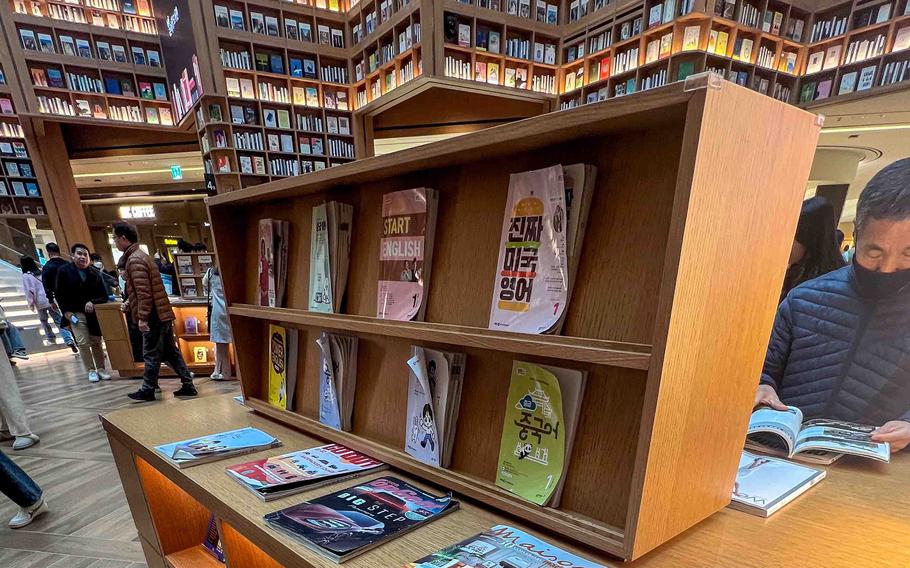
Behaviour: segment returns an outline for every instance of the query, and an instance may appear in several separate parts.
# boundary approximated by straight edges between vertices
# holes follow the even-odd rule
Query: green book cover
[[[562,394],[557,377],[546,369],[529,363],[514,361],[502,434],[496,485],[539,505],[546,505],[562,477],[566,449]]]
[[[314,312],[333,313],[333,299],[330,260],[329,241],[329,234],[327,218],[327,207],[325,203],[313,207],[312,222],[309,290],[310,295],[309,310]]]

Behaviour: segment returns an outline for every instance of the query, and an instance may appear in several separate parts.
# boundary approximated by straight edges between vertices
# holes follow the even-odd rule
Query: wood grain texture
[[[276,561],[267,555],[252,542],[236,530],[228,523],[222,522],[223,545],[225,550],[227,564],[229,568],[244,568],[248,567],[263,568],[283,568]]]
[[[141,457],[136,457],[135,461],[141,484],[155,528],[161,553],[167,557],[177,552],[196,547],[204,540],[211,515],[207,509],[177,485],[171,481]]]
[[[170,554],[165,557],[165,563],[171,568],[219,568],[224,565],[218,560],[201,545],[198,545],[193,547]]]
[[[819,130],[811,114],[724,82],[721,87],[698,92],[705,100],[703,112],[694,111],[687,122],[687,142],[683,160],[692,165],[681,169],[671,241],[658,305],[662,315],[655,331],[654,357],[644,411],[648,423],[642,429],[633,501],[641,499],[639,507],[631,507],[629,525],[635,533],[631,555],[636,558],[728,504],[777,301]],[[732,144],[728,133],[737,132],[736,144]]]
[[[650,360],[650,349],[648,345],[576,338],[551,335],[534,335],[494,331],[483,328],[421,322],[400,322],[362,316],[353,316],[342,314],[323,314],[288,308],[267,308],[246,304],[235,304],[228,309],[233,315],[345,332],[364,333],[416,340],[432,335],[435,342],[449,345],[507,351],[517,354],[531,355],[646,370]]]
[[[343,484],[330,485],[267,503],[263,502],[251,493],[240,489],[236,482],[224,473],[225,466],[323,444],[322,440],[299,432],[240,407],[229,396],[204,398],[175,405],[155,405],[111,413],[101,418],[105,429],[133,452],[139,462],[158,470],[167,483],[151,490],[173,491],[172,486],[178,487],[203,508],[212,511],[224,526],[229,526],[282,566],[309,568],[330,568],[338,565],[314,553],[295,540],[267,527],[261,517],[267,513],[338,490]],[[459,498],[461,505],[459,510],[345,563],[349,568],[397,567],[500,523],[509,524],[545,538],[520,519],[497,514],[469,499]],[[265,451],[180,470],[154,453],[154,446],[175,440],[174,429],[168,426],[178,421],[181,425],[180,436],[191,437],[248,426],[260,428],[282,439],[283,446]],[[440,487],[425,484],[415,477],[394,470],[365,477],[364,480],[385,475],[393,475],[435,493],[443,491]],[[586,557],[593,558],[608,566],[612,563],[605,557],[596,555],[582,546],[562,543],[564,547]],[[174,508],[164,522],[175,523],[173,516],[182,516],[182,508]]]

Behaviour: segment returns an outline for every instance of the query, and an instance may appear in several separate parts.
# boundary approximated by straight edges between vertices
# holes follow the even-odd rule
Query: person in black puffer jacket
[[[910,157],[889,165],[872,178],[860,196],[855,219],[856,252],[852,264],[797,286],[785,298],[778,309],[755,403],[783,410],[786,405],[799,407],[806,418],[830,418],[880,426],[871,439],[890,442],[893,452],[910,445]]]

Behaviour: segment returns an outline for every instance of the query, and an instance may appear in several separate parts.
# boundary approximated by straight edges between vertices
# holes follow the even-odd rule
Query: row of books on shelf
[[[33,199],[31,203],[26,203],[18,202],[14,203],[10,200],[0,200],[0,216],[16,215],[35,216],[46,216],[45,206],[37,204]]]
[[[846,51],[843,63],[845,65],[880,56],[884,53],[887,39],[885,33],[879,33],[876,37],[850,42]],[[910,44],[910,26],[899,31],[895,39],[895,44],[893,51],[904,49]],[[897,45],[907,44],[900,47]]]
[[[19,27],[19,34],[22,47],[26,50],[48,53],[61,53],[65,55],[87,58],[93,58],[121,63],[129,63],[126,45],[98,39],[94,40],[94,52],[91,40],[84,38],[75,38],[71,35],[58,32],[56,37],[59,44],[59,50],[52,34]],[[152,49],[137,45],[131,45],[129,53],[133,64],[155,67],[162,67],[159,49]]]
[[[593,195],[596,168],[582,163],[511,174],[489,321],[489,329],[527,333],[559,333],[566,314],[587,223],[587,214]],[[379,248],[380,270],[377,285],[377,318],[403,321],[423,320],[432,265],[438,195],[434,189],[417,188],[384,194],[382,204],[383,229]],[[272,278],[269,266],[273,256],[260,246],[260,262],[259,305],[274,307],[281,306],[283,282]],[[327,302],[325,288],[317,286],[310,289],[310,310],[329,311],[340,302],[345,290],[330,291],[332,302]],[[328,267],[327,274],[348,266],[346,262]],[[556,278],[564,285],[535,285]],[[315,237],[311,244],[311,257],[317,256]],[[311,264],[311,282],[314,270],[326,268]],[[266,226],[275,220],[266,219],[261,221]],[[533,271],[524,270],[529,266],[538,267]],[[345,274],[337,276],[346,282]],[[526,210],[533,203],[533,211]]]
[[[0,195],[7,196],[32,197],[42,197],[37,183],[29,181],[11,180],[6,181],[0,180]],[[10,186],[6,186],[8,182]]]
[[[144,110],[135,104],[118,104],[110,103],[106,105],[98,101],[93,102],[86,99],[75,98],[72,102],[67,98],[56,96],[37,95],[39,113],[86,118],[107,119],[128,122],[143,122],[156,125],[174,126],[173,115],[170,108],[162,106],[145,106]]]
[[[0,97],[0,114],[5,115],[16,115],[15,110],[11,99],[7,97]]]
[[[3,160],[3,168],[5,175],[11,177],[34,178],[35,174],[31,163],[27,161],[9,160]]]
[[[335,156],[329,156],[313,154],[309,156],[300,158],[276,158],[266,162],[264,156],[237,156],[244,159],[238,161],[239,169],[234,167],[230,158],[224,155],[215,156],[214,165],[210,159],[204,160],[205,173],[232,174],[242,174],[262,176],[285,177],[322,170],[326,168],[325,158],[331,158]]]
[[[48,18],[73,23],[77,23],[154,35],[158,33],[155,20],[150,18],[128,14],[121,14],[83,7],[70,1],[66,3],[48,2],[40,2],[36,0],[14,0],[13,7],[16,13]],[[141,0],[144,4],[148,4],[147,0]]]
[[[310,500],[303,501],[264,515],[263,520],[276,531],[289,536],[315,552],[337,563],[341,563],[382,545],[457,510],[460,505],[451,494],[435,495],[393,475],[374,476],[388,468],[385,464],[339,444],[327,444],[270,457],[266,457],[228,466],[224,473],[265,502],[331,484],[345,482],[373,474],[370,478]],[[459,565],[478,566],[492,562],[530,568],[544,568],[555,565],[583,568],[604,568],[515,528],[504,525],[496,525],[487,530],[409,564],[413,568],[427,568],[451,563],[457,557]],[[158,453],[180,468],[274,448],[281,445],[281,441],[261,430],[246,428],[155,447]],[[213,516],[202,546],[217,558],[224,558]]]
[[[391,0],[382,0],[379,4],[379,11],[373,10],[365,14],[362,19],[352,25],[352,32],[353,42],[357,44],[374,31],[378,25],[383,23],[389,20],[395,11],[400,10],[407,2],[403,3],[396,10],[395,3]]]
[[[33,85],[39,87],[66,88],[75,91],[122,96],[138,97],[147,100],[167,102],[167,89],[165,83],[153,81],[138,81],[135,86],[132,78],[105,76],[103,80],[97,76],[71,72],[63,72],[59,69],[53,67],[41,68],[30,68],[31,77]]]
[[[322,86],[323,97],[320,106],[319,88],[315,86],[292,86],[290,91],[284,85],[277,85],[267,80],[259,79],[257,83],[259,93],[258,98],[255,93],[253,79],[232,77],[228,76],[226,80],[227,92],[230,97],[267,102],[316,107],[322,106],[327,109],[349,111],[347,89],[334,89]],[[232,104],[232,117],[234,108]]]
[[[834,79],[830,78],[817,81],[808,81],[802,84],[800,92],[800,103],[824,99],[836,94],[841,95],[871,89],[875,84],[875,78],[878,66],[873,64],[857,70],[846,72],[841,75],[839,85],[836,93],[832,91]],[[882,73],[879,79],[878,86],[884,86],[904,81],[910,80],[910,59],[887,62],[882,68]]]
[[[816,20],[811,29],[809,42],[812,43],[844,34],[847,30],[848,24],[848,17],[845,15],[841,16],[835,15],[829,18]]]
[[[0,141],[0,156],[5,157],[30,158],[25,145],[23,142],[16,142]],[[0,125],[7,124],[0,122]]]
[[[648,28],[654,27],[671,22],[677,15],[675,10],[676,6],[676,0],[665,0],[654,4],[648,9]]]
[[[787,18],[787,26],[783,25],[784,13],[773,9],[769,6],[762,15],[760,29],[764,32],[783,37],[797,42],[801,41],[806,20],[791,12]],[[738,20],[741,24],[759,29],[759,10],[754,5],[743,3]],[[714,9],[714,14],[732,20],[736,13],[736,0],[715,0]]]
[[[40,9],[41,4],[51,4],[55,2],[59,4],[67,4],[73,6],[83,6],[87,8],[95,8],[107,11],[118,12],[129,15],[148,17],[153,17],[150,0],[121,0],[102,0],[42,0],[44,1],[33,0],[31,2],[33,9],[37,8]],[[16,0],[15,6],[18,10],[20,0]],[[24,0],[22,3],[27,4]]]
[[[315,27],[316,33],[314,37],[314,27],[312,22],[301,19],[290,18],[285,14],[281,23],[277,16],[255,11],[251,8],[249,12],[249,31],[255,34],[265,35],[275,37],[283,37],[289,40],[308,42],[314,42],[339,48],[345,48],[344,33],[342,29],[325,24],[318,23]],[[216,26],[237,31],[247,31],[246,18],[242,9],[229,8],[215,3],[214,7]]]
[[[16,123],[12,123],[4,121],[0,121],[0,137],[9,138],[24,138],[24,133],[20,124]]]

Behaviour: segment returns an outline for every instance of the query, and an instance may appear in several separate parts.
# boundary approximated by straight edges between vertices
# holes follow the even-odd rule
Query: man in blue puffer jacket
[[[783,410],[788,405],[799,407],[807,418],[830,418],[880,426],[871,439],[890,442],[894,452],[910,444],[910,157],[893,163],[874,176],[860,196],[855,219],[856,251],[851,265],[806,282],[790,291],[778,310],[755,402]]]

